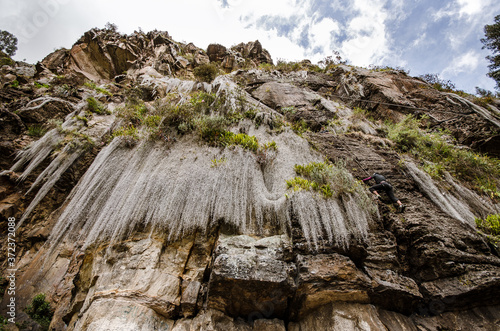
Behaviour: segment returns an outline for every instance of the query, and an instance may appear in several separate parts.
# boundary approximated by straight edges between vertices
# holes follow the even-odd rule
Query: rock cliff
[[[292,65],[274,64],[269,54],[258,41],[227,48],[213,43],[206,50],[173,41],[168,33],[157,31],[122,35],[114,31],[94,29],[85,33],[71,48],[56,51],[34,66],[10,60],[2,53],[0,126],[0,218],[3,239],[12,231],[7,222],[15,217],[15,263],[10,262],[8,240],[2,240],[3,297],[0,312],[8,319],[8,273],[15,267],[16,329],[93,330],[496,330],[500,328],[500,251],[495,236],[477,228],[475,220],[500,213],[499,198],[500,177],[498,144],[500,123],[498,100],[485,104],[468,95],[439,91],[424,81],[395,70],[371,70],[339,64],[317,67],[306,61]],[[405,213],[398,213],[388,200],[374,200],[361,180],[375,172],[384,173],[407,208]],[[40,292],[51,305],[50,328],[25,309]],[[200,79],[199,70],[209,70],[211,65],[219,71],[209,79]]]

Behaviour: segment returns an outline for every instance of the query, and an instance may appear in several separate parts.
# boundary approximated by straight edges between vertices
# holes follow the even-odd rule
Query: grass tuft
[[[468,149],[461,149],[450,142],[451,138],[448,133],[443,131],[431,132],[421,129],[422,125],[422,121],[410,115],[397,124],[388,124],[388,138],[396,144],[396,148],[400,151],[411,155],[424,163],[423,169],[436,178],[440,178],[446,171],[472,188],[480,192],[487,194],[493,198],[500,198],[500,194],[498,178],[500,178],[500,160],[489,156],[476,153]]]
[[[47,129],[42,125],[37,124],[35,125],[28,126],[28,130],[27,134],[32,137],[42,137],[47,131]]]

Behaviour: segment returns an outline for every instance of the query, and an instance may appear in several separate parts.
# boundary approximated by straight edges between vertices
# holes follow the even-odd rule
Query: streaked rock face
[[[474,218],[500,212],[496,204],[468,188],[447,173],[439,182],[420,170],[411,156],[400,157],[375,120],[397,120],[410,111],[429,115],[432,123],[443,123],[465,147],[496,153],[495,138],[500,124],[493,108],[488,110],[458,96],[433,90],[420,80],[397,71],[379,72],[339,65],[328,72],[257,70],[259,64],[273,62],[258,40],[229,48],[214,43],[206,50],[173,41],[166,32],[135,33],[128,36],[104,30],[90,30],[69,50],[55,51],[35,67],[14,62],[1,69],[0,105],[2,166],[0,177],[0,222],[14,216],[18,222],[17,289],[18,321],[37,327],[23,310],[37,293],[45,293],[55,312],[50,326],[56,330],[401,330],[497,330],[500,322],[500,253],[475,230]],[[112,134],[124,119],[119,111],[130,99],[140,99],[146,112],[158,112],[164,102],[173,109],[192,101],[189,96],[199,91],[212,94],[223,104],[215,111],[215,104],[205,105],[205,115],[235,117],[228,130],[253,136],[262,144],[275,142],[277,149],[248,150],[238,146],[214,146],[203,142],[195,133],[183,135],[166,131],[160,140],[144,138],[134,145]],[[398,214],[382,201],[365,201],[358,191],[346,191],[329,198],[310,190],[292,191],[285,182],[297,175],[293,166],[324,161],[344,160],[348,174],[338,180],[355,181],[378,171],[390,179],[398,197],[409,206],[404,214]],[[194,81],[193,71],[197,66],[217,61],[230,74],[220,75],[210,83]],[[42,137],[30,137],[23,133],[34,124],[53,125]],[[107,112],[89,115],[87,98],[92,97],[106,106]],[[363,106],[375,122],[357,115],[354,106]],[[82,84],[90,78],[103,87]],[[19,87],[9,86],[15,79],[22,83]],[[6,294],[0,307],[6,307]]]

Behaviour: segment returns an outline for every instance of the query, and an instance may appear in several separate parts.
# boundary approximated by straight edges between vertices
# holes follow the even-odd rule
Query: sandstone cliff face
[[[258,41],[227,48],[211,44],[207,51],[172,41],[166,32],[137,33],[126,36],[103,30],[90,30],[69,50],[56,51],[34,67],[20,63],[1,68],[1,135],[0,214],[3,234],[7,232],[6,219],[17,218],[17,320],[36,329],[37,325],[23,310],[37,293],[45,293],[55,311],[50,327],[58,330],[498,330],[500,326],[500,252],[475,227],[474,218],[500,212],[498,204],[447,174],[440,180],[432,179],[412,156],[398,154],[376,120],[401,120],[407,113],[427,114],[431,125],[448,129],[462,147],[498,155],[495,139],[500,123],[495,104],[485,109],[456,94],[438,92],[418,79],[396,72],[377,72],[340,65],[325,72],[245,69],[219,76],[211,83],[194,81],[193,69],[212,60],[228,71],[250,64],[273,63]],[[340,159],[347,172],[342,178],[352,183],[377,171],[387,176],[408,208],[402,215],[383,201],[362,200],[367,189],[346,191],[327,199],[313,191],[288,189],[286,181],[297,176],[294,166],[325,160],[335,164]],[[233,135],[258,138],[258,145],[218,144],[221,118],[232,119],[224,124]],[[34,126],[52,124],[41,138],[26,135]],[[354,106],[363,107],[373,119],[356,117]],[[8,269],[4,242],[2,269]],[[5,293],[1,305],[4,310],[10,297]],[[199,123],[211,123],[213,132]],[[190,112],[199,111],[191,123]]]

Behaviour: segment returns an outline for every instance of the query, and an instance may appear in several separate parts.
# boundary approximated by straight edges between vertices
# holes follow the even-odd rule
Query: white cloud
[[[340,30],[339,24],[331,19],[329,18],[324,18],[319,22],[311,25],[310,30],[310,36],[312,40],[313,47],[322,46],[326,47],[326,49],[331,49],[331,38],[332,33],[337,34]]]
[[[426,42],[427,36],[427,35],[424,31],[418,38],[413,41],[412,45],[413,47],[417,47],[421,45]]]
[[[478,14],[480,14],[485,7],[490,4],[491,0],[457,0],[459,7],[458,12],[460,16],[466,15],[471,16]]]
[[[433,15],[436,21],[442,19],[443,17],[464,18],[468,20],[472,20],[479,15],[487,13],[489,11],[489,7],[493,0],[456,0],[454,2],[441,9]]]
[[[354,4],[355,9],[359,10],[360,14],[349,22],[347,29],[349,32],[349,39],[342,44],[341,51],[346,58],[350,60],[353,64],[361,66],[366,66],[380,62],[389,52],[387,36],[385,28],[385,23],[387,15],[383,7],[384,3],[383,1],[356,0]]]
[[[470,51],[466,53],[454,58],[451,62],[449,66],[445,68],[442,72],[442,76],[456,76],[462,73],[465,73],[473,71],[477,68],[479,64],[482,56],[478,54],[474,51]]]

